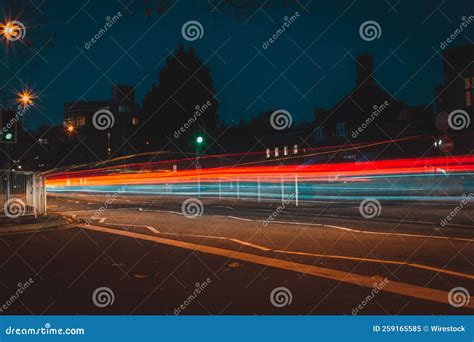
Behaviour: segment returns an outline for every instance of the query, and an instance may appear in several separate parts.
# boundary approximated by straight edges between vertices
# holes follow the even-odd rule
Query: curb
[[[73,223],[71,219],[62,217],[58,215],[50,215],[50,217],[55,219],[48,222],[44,222],[43,224],[39,223],[10,226],[0,228],[0,235],[9,234],[24,233],[28,233],[37,232],[45,230],[53,230],[57,229],[66,228]]]

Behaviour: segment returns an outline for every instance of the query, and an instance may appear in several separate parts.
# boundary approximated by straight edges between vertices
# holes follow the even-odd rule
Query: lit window
[[[322,127],[317,127],[315,131],[315,132],[314,136],[315,140],[323,140],[324,138],[324,128]]]
[[[267,148],[266,151],[266,158],[270,158],[271,157],[271,153],[269,148]]]
[[[337,123],[336,126],[336,136],[339,137],[343,137],[347,136],[347,123]]]
[[[128,106],[123,105],[119,105],[119,112],[128,112],[129,110]]]
[[[279,148],[277,147],[276,146],[274,150],[275,152],[275,157],[278,157],[279,155]]]
[[[81,127],[85,126],[86,122],[86,118],[84,117],[77,117],[76,120],[76,127]]]
[[[288,154],[288,146],[284,146],[284,156],[287,156]]]
[[[134,126],[138,125],[138,118],[134,117],[132,119],[132,125],[136,125]]]
[[[69,118],[64,120],[63,122],[63,126],[66,127],[71,127],[69,126],[76,127],[81,127],[85,126],[86,122],[86,118],[84,117],[78,117],[74,118]]]
[[[296,143],[293,147],[293,154],[298,154],[298,146]]]
[[[471,79],[469,78],[465,78],[465,89],[470,89],[471,87]]]

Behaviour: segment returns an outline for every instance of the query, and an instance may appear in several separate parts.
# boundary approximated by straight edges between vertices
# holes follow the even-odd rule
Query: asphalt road
[[[452,211],[455,204],[413,203],[409,205],[401,203],[382,204],[382,213],[372,219],[361,218],[357,203],[329,203],[303,204],[299,207],[277,203],[255,203],[243,201],[221,201],[214,199],[200,199],[202,215],[193,218],[181,207],[185,198],[114,197],[103,195],[74,194],[49,197],[49,210],[75,220],[71,225],[59,229],[25,233],[0,235],[0,263],[2,270],[0,289],[0,314],[214,314],[470,314],[474,313],[474,299],[460,295],[450,298],[449,293],[453,288],[462,288],[474,294],[473,241],[472,208],[465,206],[450,226],[440,227],[439,220]],[[93,295],[95,290],[106,287],[101,298]],[[26,282],[30,286],[17,295]],[[463,305],[456,307],[460,297]]]

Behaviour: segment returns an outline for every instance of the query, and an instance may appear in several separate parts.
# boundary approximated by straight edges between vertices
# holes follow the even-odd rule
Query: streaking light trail
[[[58,173],[49,175],[47,181],[48,192],[121,192],[147,195],[231,197],[252,198],[256,197],[280,199],[295,193],[302,199],[310,200],[321,199],[353,199],[374,196],[397,199],[426,199],[435,200],[441,196],[445,200],[452,196],[457,199],[461,194],[473,192],[474,156],[450,156],[446,157],[355,162],[274,166],[249,166],[219,167],[176,171],[172,169],[150,169],[147,163],[137,163],[97,169]],[[154,167],[163,167],[163,165],[154,165]]]

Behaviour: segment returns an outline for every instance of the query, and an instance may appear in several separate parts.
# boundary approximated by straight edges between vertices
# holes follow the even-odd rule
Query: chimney
[[[360,55],[357,59],[356,69],[357,85],[361,85],[362,83],[367,84],[372,84],[373,82],[373,57],[367,54],[362,54],[364,55]]]
[[[135,92],[134,87],[130,86],[114,84],[112,87],[112,100],[118,100],[122,102],[134,102],[135,100]]]

